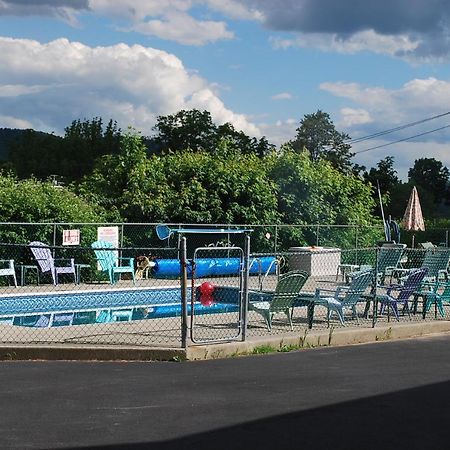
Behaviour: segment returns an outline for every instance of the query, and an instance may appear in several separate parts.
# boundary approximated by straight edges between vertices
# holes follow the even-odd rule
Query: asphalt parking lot
[[[0,448],[79,449],[237,449],[442,449],[450,446],[450,428],[447,423],[450,416],[450,335],[441,335],[432,337],[341,347],[333,347],[274,354],[194,362],[67,362],[55,361],[0,362],[1,409]]]

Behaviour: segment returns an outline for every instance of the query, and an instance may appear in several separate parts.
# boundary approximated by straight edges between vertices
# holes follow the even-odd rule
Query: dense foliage
[[[321,111],[305,116],[301,121],[294,139],[277,150],[264,137],[258,140],[236,130],[228,123],[217,126],[207,111],[190,110],[171,115],[158,117],[153,136],[143,137],[131,129],[123,133],[112,120],[105,126],[100,118],[72,122],[61,137],[29,130],[11,134],[18,138],[10,141],[10,158],[2,164],[16,175],[1,175],[0,180],[0,220],[18,222],[138,222],[272,224],[289,225],[277,237],[280,246],[315,244],[320,224],[320,244],[350,246],[355,240],[354,232],[335,228],[325,229],[325,225],[358,225],[370,229],[381,217],[376,186],[380,185],[385,213],[400,221],[413,185],[417,185],[426,218],[441,214],[448,198],[449,171],[440,162],[430,158],[422,158],[410,169],[408,182],[401,183],[394,168],[394,158],[389,156],[361,176],[359,167],[352,163],[349,136],[337,131],[328,114]],[[369,231],[360,236],[360,245],[371,245],[380,237],[380,225],[375,231]],[[57,186],[48,180],[51,175],[65,182],[65,187]],[[266,234],[262,232],[254,238],[262,244]],[[25,236],[16,235],[17,242],[26,240]]]

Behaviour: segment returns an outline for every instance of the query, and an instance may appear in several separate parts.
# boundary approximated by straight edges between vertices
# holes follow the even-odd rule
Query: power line
[[[358,154],[366,152],[372,150],[384,147],[395,144],[401,142],[407,141],[415,138],[418,137],[433,133],[447,128],[450,128],[450,125],[447,125],[436,129],[421,133],[405,138],[394,141],[384,144],[379,145],[362,150],[355,152],[354,153],[354,154]]]
[[[354,139],[354,140],[350,139],[345,141],[346,143],[350,143],[352,144],[362,142],[368,140],[398,131],[411,127],[428,122],[429,121],[449,115],[450,111],[444,113],[427,118],[417,121],[402,125],[397,127],[382,131],[369,135]],[[361,152],[356,152],[359,153]]]

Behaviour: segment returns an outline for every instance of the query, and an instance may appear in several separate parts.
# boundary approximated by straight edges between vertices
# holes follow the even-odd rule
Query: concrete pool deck
[[[189,345],[186,349],[161,347],[148,347],[131,345],[111,345],[99,344],[95,345],[77,344],[42,344],[34,343],[14,344],[0,343],[0,360],[97,360],[112,361],[116,360],[139,361],[145,361],[158,360],[163,361],[215,359],[247,355],[264,352],[271,352],[305,349],[327,346],[342,346],[412,338],[437,334],[450,333],[450,321],[430,321],[426,322],[392,323],[374,328],[348,328],[321,330],[310,330],[304,334],[292,333],[248,337],[246,341],[233,341],[218,343]]]
[[[335,321],[329,329],[325,319],[325,310],[317,309],[312,330],[307,329],[306,307],[295,308],[294,332],[290,331],[285,319],[274,321],[272,332],[268,332],[261,317],[253,312],[249,312],[249,324],[245,342],[229,339],[237,333],[238,312],[197,316],[196,320],[198,341],[220,339],[224,341],[219,343],[190,343],[186,349],[181,348],[181,336],[180,317],[172,317],[124,322],[102,323],[44,328],[38,328],[0,324],[0,359],[23,360],[32,359],[55,360],[192,360],[221,358],[267,351],[285,351],[290,349],[345,345],[409,338],[438,333],[450,333],[450,321],[447,317],[432,321],[432,312],[424,321],[418,313],[411,322],[405,317],[399,322],[380,317],[376,326],[372,328],[372,319],[361,319],[359,325],[352,321],[346,321],[346,327],[340,327]],[[6,297],[13,301],[14,295],[48,293],[56,295],[60,293],[112,290],[111,284],[93,284],[48,286],[27,286],[8,290]],[[118,289],[172,288],[178,285],[175,280],[148,279],[140,281],[135,288],[132,283],[126,281],[119,283]],[[310,278],[304,290],[312,293],[319,282],[323,286],[330,286],[336,283],[334,277],[318,279]],[[250,288],[256,289],[258,282],[257,277],[251,277]],[[268,286],[274,286],[275,278],[266,279]],[[226,285],[230,284],[230,278],[220,280]],[[361,304],[359,310],[360,317],[365,304]]]

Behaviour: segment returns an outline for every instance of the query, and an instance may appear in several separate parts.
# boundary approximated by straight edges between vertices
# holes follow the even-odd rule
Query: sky
[[[230,122],[238,129],[258,138],[263,136],[278,146],[294,138],[302,117],[320,110],[329,114],[338,131],[349,134],[353,141],[354,162],[370,168],[387,156],[393,156],[399,177],[406,181],[408,170],[417,158],[436,158],[450,168],[450,2],[446,0],[292,0],[0,0],[0,127],[31,128],[61,135],[72,120],[99,117],[116,120],[122,129],[132,126],[146,135],[151,135],[157,117],[192,108],[210,111],[216,124]]]

